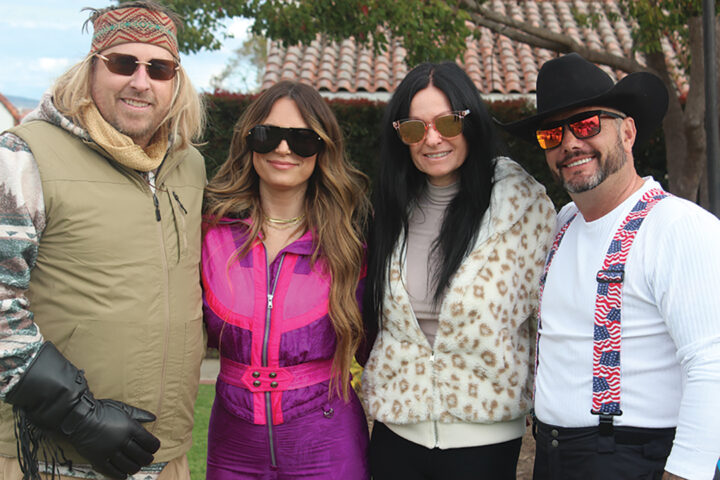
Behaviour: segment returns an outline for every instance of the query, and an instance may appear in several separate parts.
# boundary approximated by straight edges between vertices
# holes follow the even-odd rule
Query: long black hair
[[[475,242],[482,219],[489,206],[493,183],[494,159],[499,153],[501,146],[491,117],[472,81],[455,62],[424,63],[411,70],[397,88],[385,110],[381,127],[381,145],[378,174],[375,181],[372,199],[374,214],[367,237],[368,245],[368,263],[363,312],[365,324],[368,331],[374,333],[382,319],[382,300],[387,281],[392,253],[399,239],[407,234],[409,216],[414,205],[427,187],[427,176],[413,165],[408,146],[402,143],[392,125],[393,121],[409,117],[411,99],[420,91],[431,85],[442,91],[448,99],[453,111],[469,109],[471,113],[463,119],[463,133],[468,145],[468,155],[458,170],[459,190],[445,211],[440,231],[433,244],[433,250],[438,253],[439,264],[436,269],[432,269],[435,305],[439,304],[452,277]]]

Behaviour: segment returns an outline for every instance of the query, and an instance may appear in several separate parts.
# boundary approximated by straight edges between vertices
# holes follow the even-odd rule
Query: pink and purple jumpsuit
[[[328,312],[329,278],[322,270],[321,260],[311,269],[310,257],[314,249],[312,236],[309,232],[282,250],[270,265],[262,242],[256,242],[247,255],[238,259],[233,256],[245,239],[246,224],[238,220],[228,220],[208,230],[203,240],[202,269],[205,320],[208,333],[208,346],[219,349],[221,367],[217,382],[208,435],[207,478],[213,480],[246,479],[324,479],[365,480],[369,478],[367,462],[368,431],[365,416],[359,401],[352,389],[347,403],[335,393],[328,395],[332,360],[335,351],[336,337]]]

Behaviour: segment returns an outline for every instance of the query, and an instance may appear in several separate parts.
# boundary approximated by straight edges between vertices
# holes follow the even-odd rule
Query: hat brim
[[[497,122],[499,126],[511,134],[532,143],[537,143],[536,132],[544,120],[564,111],[589,106],[609,107],[622,112],[634,119],[637,130],[635,146],[644,144],[661,124],[667,109],[668,101],[668,93],[662,81],[656,76],[647,72],[636,72],[626,76],[606,92],[600,95],[570,104],[547,110],[522,120],[505,124]]]

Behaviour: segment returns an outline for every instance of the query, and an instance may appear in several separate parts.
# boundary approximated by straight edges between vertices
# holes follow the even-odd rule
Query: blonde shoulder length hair
[[[158,127],[167,126],[173,140],[172,149],[180,150],[190,145],[196,145],[201,139],[205,128],[206,116],[203,98],[196,91],[181,65],[173,79],[174,89],[171,107],[164,119]],[[59,77],[52,88],[53,103],[60,112],[82,128],[87,129],[82,120],[80,114],[84,108],[93,103],[91,92],[92,73],[97,61],[96,55],[88,55],[85,59],[75,65]]]
[[[331,383],[347,400],[351,361],[363,337],[363,325],[356,297],[356,291],[363,267],[364,257],[363,234],[370,208],[367,197],[368,179],[364,174],[352,166],[345,156],[341,130],[334,115],[325,101],[314,88],[301,83],[285,81],[273,85],[253,101],[235,125],[228,158],[206,188],[205,213],[211,225],[216,224],[222,217],[250,218],[247,241],[239,248],[237,254],[243,257],[257,239],[263,219],[259,191],[259,178],[253,167],[253,154],[247,142],[247,136],[251,128],[262,123],[268,116],[275,102],[282,98],[288,98],[296,104],[306,124],[322,138],[325,147],[317,154],[316,166],[308,182],[305,198],[306,228],[313,233],[315,248],[312,258],[313,265],[317,266],[316,260],[321,259],[331,278],[329,313],[338,340],[333,361],[333,379]]]

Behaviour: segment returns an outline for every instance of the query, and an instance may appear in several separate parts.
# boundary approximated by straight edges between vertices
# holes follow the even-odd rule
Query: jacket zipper
[[[169,268],[163,226],[161,222],[161,217],[158,198],[156,194],[156,189],[149,187],[152,193],[156,216],[159,241],[161,251],[160,255],[162,260],[165,286],[164,291],[165,315],[164,313],[165,329],[164,347],[165,355],[161,369],[161,389],[157,408],[155,413],[159,419],[162,413],[164,393],[165,378],[167,371],[167,356],[169,351],[170,329],[170,315],[169,280]],[[155,422],[151,431],[154,432],[157,422]]]
[[[439,394],[437,386],[437,377],[435,365],[435,357],[434,344],[430,345],[431,351],[429,358],[430,366],[431,370],[430,373],[432,381],[432,398],[433,398],[431,414],[431,419],[433,432],[434,444],[435,449],[439,447],[439,436],[437,424],[438,424],[437,420],[432,420],[432,411],[433,413],[436,402],[436,398]],[[424,335],[421,330],[420,326],[414,311],[410,310],[414,319],[418,329]],[[437,334],[435,338],[437,339]]]
[[[179,197],[175,191],[170,192],[175,200],[182,214],[183,215],[175,214],[175,208],[173,208],[178,244],[178,264],[186,252],[188,248],[187,226],[185,217],[187,216],[188,212],[182,203]],[[169,200],[172,206],[172,199]]]
[[[172,191],[172,194],[184,214],[187,214],[188,212],[187,210],[181,202],[179,197],[175,191]]]
[[[432,404],[431,419],[432,419],[432,413],[434,410],[436,398],[439,394],[437,386],[437,377],[435,365],[435,358],[434,343],[431,345],[426,339],[426,343],[430,346],[431,352],[429,359],[431,368],[432,388],[432,396],[433,400]],[[434,447],[438,449],[439,443],[439,435],[437,426],[438,422],[435,420],[431,420],[432,424],[434,441]],[[423,336],[425,336],[420,326],[414,311],[411,308],[411,312],[417,328]],[[404,282],[407,272],[407,259],[405,258],[403,266],[403,280]],[[437,341],[437,337],[439,334],[439,327],[438,329],[438,334],[436,334],[435,341]],[[439,325],[439,318],[438,323]]]
[[[156,222],[160,222],[161,220],[161,215],[159,207],[159,201],[157,196],[154,190],[153,191],[153,202],[155,209]]]
[[[434,399],[437,394],[437,386],[435,368],[435,358],[434,347],[430,356],[432,382],[433,392],[433,407],[435,403]],[[433,419],[432,423],[434,439],[434,447],[438,449],[439,443],[439,438],[437,425],[437,421]]]
[[[159,222],[161,221],[161,215],[160,211],[159,200],[157,196],[157,185],[159,185],[157,175],[159,171],[154,173],[152,172],[148,172],[146,177],[139,174],[145,181],[147,186],[152,194],[153,204],[155,209],[155,213],[156,221]]]
[[[273,300],[274,294],[277,284],[284,259],[284,253],[280,258],[276,274],[271,288],[270,285],[270,265],[267,258],[267,249],[265,249],[266,262],[267,268],[267,299],[266,318],[262,354],[262,367],[268,367],[268,347],[271,324],[271,314],[273,306]],[[273,429],[273,423],[271,397],[271,392],[267,391],[265,394],[266,421],[268,429],[269,443],[271,462],[273,467],[277,467],[276,455],[274,446]]]

